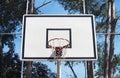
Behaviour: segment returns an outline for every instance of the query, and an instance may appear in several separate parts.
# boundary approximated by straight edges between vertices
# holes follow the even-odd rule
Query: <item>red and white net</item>
[[[54,55],[53,57],[56,58],[64,57],[66,53],[66,48],[68,48],[69,44],[69,40],[62,38],[55,38],[48,41],[48,47],[51,48]]]

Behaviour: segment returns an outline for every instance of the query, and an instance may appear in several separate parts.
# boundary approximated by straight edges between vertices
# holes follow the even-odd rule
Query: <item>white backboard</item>
[[[70,61],[73,60],[73,61],[78,60],[96,60],[97,58],[96,43],[95,34],[94,16],[92,15],[24,15],[23,18],[23,29],[22,46],[22,55],[21,59],[24,60],[28,60],[26,61],[33,60],[44,60],[55,59],[51,56],[52,54],[51,48],[48,48],[48,41],[53,38],[64,38],[70,41],[70,44],[66,51],[67,51],[65,56],[58,59]]]

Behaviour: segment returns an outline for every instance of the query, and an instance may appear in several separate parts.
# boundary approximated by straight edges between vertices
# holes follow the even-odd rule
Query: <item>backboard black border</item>
[[[25,57],[24,54],[25,47],[24,49],[25,45],[25,35],[26,31],[25,33],[26,27],[26,18],[30,18],[28,17],[32,18],[31,17],[33,18],[46,17],[44,18],[49,17],[57,17],[61,18],[66,17],[79,17],[77,18],[82,17],[90,17],[92,21],[91,20],[92,24],[92,32],[93,36],[92,34],[93,38],[93,42],[94,52],[94,56],[92,57],[70,57],[58,58],[60,59],[70,61],[71,60],[75,61],[76,60],[80,60],[78,61],[83,60],[96,60],[97,59],[97,55],[96,48],[97,50],[96,41],[95,36],[96,38],[95,33],[94,24],[95,26],[94,21],[94,15],[90,14],[75,15],[41,15],[27,14],[28,15],[24,15],[23,18],[23,28],[22,43],[21,47],[22,45],[21,49],[22,48],[21,50],[22,52],[21,56],[22,54],[21,59],[22,60],[30,61],[39,60],[44,60],[55,59],[52,57]]]
[[[70,41],[68,48],[72,48],[72,36],[71,29],[69,28],[47,28],[46,31],[46,48],[50,48],[48,47],[48,43],[49,39],[48,41],[49,34],[48,36],[49,32],[50,31],[69,31],[69,43]]]

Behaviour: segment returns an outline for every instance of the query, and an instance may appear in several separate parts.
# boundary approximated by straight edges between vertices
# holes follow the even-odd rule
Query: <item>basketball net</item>
[[[58,59],[62,57],[63,59],[65,57],[67,50],[66,52],[66,48],[68,48],[69,44],[69,40],[62,38],[55,38],[48,41],[48,47],[52,49],[52,51],[54,59]]]

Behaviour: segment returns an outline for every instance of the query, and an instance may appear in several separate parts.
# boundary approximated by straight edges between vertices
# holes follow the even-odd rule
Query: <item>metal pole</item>
[[[26,7],[26,14],[28,14],[28,12],[29,0],[27,0]]]
[[[57,60],[57,78],[61,78],[61,61],[59,60]]]
[[[92,61],[89,61],[85,62],[86,66],[85,64],[86,68],[85,66],[87,72],[86,73],[87,78],[93,78],[93,66]],[[83,1],[83,14],[87,14],[86,5],[86,4],[85,0],[81,0]]]
[[[85,78],[87,78],[87,61],[84,62],[85,70]]]
[[[86,14],[86,9],[85,0],[82,0],[83,4],[83,14]],[[85,63],[85,78],[87,78],[87,73],[88,75],[87,70],[87,61],[85,61],[84,65]]]
[[[0,33],[0,35],[22,35],[22,34],[18,32],[15,32],[11,33]],[[108,35],[106,34],[113,35],[120,35],[120,33],[119,32],[115,33],[102,33],[98,32],[100,33],[96,33],[96,35]]]
[[[24,66],[24,61],[22,59],[21,71],[21,78],[23,78],[23,67],[24,69],[23,64]],[[26,7],[26,14],[28,14],[28,10],[29,4],[29,0],[27,0]],[[12,34],[14,34],[13,32]],[[11,33],[10,32],[10,34],[11,34]]]
[[[24,61],[22,61],[21,70],[21,78],[23,78],[23,67]]]
[[[96,33],[96,35],[120,35],[120,33]]]
[[[83,14],[86,14],[86,9],[85,0],[82,0],[83,4]]]
[[[16,33],[12,32],[14,33],[0,33],[0,35],[22,35],[22,34],[18,32],[19,33],[15,32]]]

